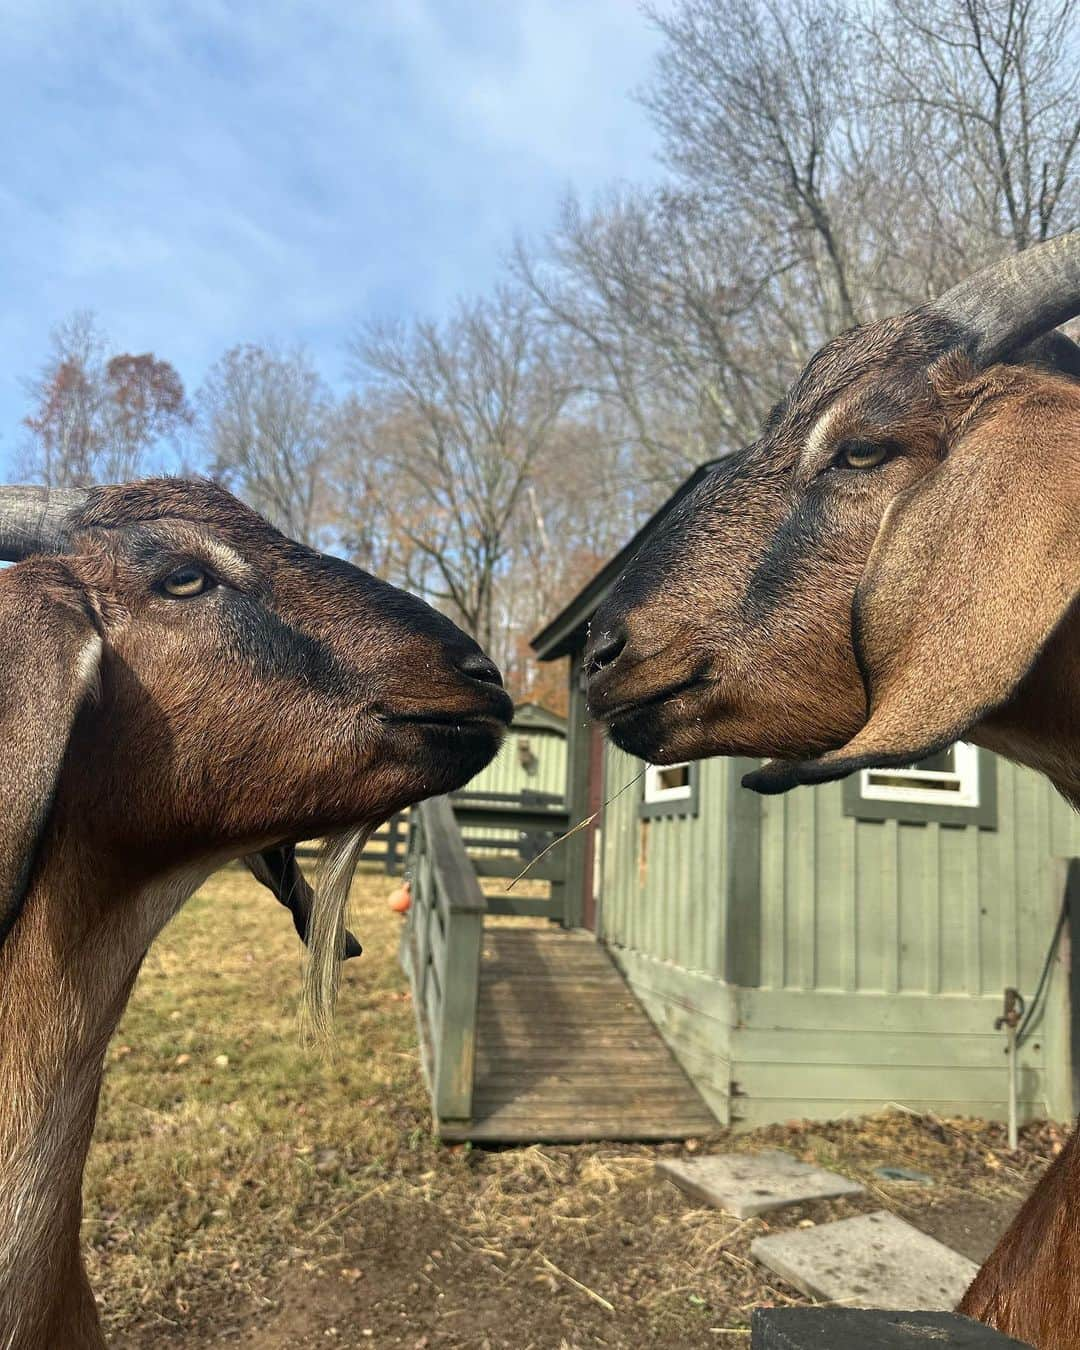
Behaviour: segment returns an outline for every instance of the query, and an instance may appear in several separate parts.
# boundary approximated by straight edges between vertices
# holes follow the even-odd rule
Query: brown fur
[[[842,776],[868,764],[908,763],[963,736],[1047,774],[1072,802],[1080,802],[1080,546],[1080,382],[1033,363],[975,369],[924,314],[914,313],[841,336],[814,358],[757,443],[720,467],[668,519],[624,573],[595,618],[590,653],[590,706],[622,747],[656,763],[718,753],[778,757],[746,781],[768,792]],[[971,1287],[960,1309],[1044,1350],[1074,1350],[1080,1343],[1080,1145],[1075,1134]],[[841,467],[843,446],[852,440],[891,447],[880,466],[862,470]]]
[[[217,487],[168,481],[99,490],[72,529],[67,555],[27,560],[0,574],[0,745],[0,916],[22,909],[0,951],[0,1346],[5,1350],[94,1350],[104,1344],[78,1250],[81,1176],[96,1113],[104,1052],[151,940],[203,878],[220,863],[265,846],[370,824],[412,801],[458,786],[491,759],[512,708],[473,641],[428,607],[358,570],[301,549]],[[167,599],[158,588],[163,576],[188,560],[208,567],[224,584],[192,600]]]

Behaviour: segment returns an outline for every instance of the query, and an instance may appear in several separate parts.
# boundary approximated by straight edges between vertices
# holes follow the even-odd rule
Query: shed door
[[[597,932],[602,817],[599,813],[604,799],[604,743],[602,727],[593,721],[589,727],[589,753],[586,816],[597,815],[586,831],[582,923],[585,928],[593,932]]]

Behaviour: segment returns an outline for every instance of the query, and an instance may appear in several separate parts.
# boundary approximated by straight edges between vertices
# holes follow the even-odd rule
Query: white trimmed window
[[[978,750],[973,746],[960,742],[905,769],[865,769],[859,775],[861,797],[869,801],[898,802],[976,808],[980,807],[980,780]]]
[[[646,770],[644,784],[644,800],[646,804],[659,804],[691,799],[693,787],[690,761],[675,764],[658,766],[649,765]]]

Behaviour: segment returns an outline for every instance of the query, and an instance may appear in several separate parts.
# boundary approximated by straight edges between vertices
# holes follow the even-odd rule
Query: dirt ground
[[[155,947],[110,1053],[104,1101],[88,1175],[84,1239],[110,1342],[117,1350],[230,1345],[265,1350],[366,1346],[514,1348],[747,1346],[752,1307],[806,1301],[752,1263],[748,1246],[761,1233],[884,1207],[980,1261],[1064,1138],[1062,1129],[1046,1122],[1024,1129],[1019,1153],[1009,1154],[1001,1125],[919,1116],[898,1108],[872,1118],[829,1123],[793,1122],[704,1144],[543,1146],[498,1150],[442,1147],[432,1140],[407,988],[395,961],[400,920],[385,906],[393,882],[372,873],[357,879],[354,927],[367,949],[347,970],[332,1055],[299,1046],[295,1008],[300,958],[287,915],[243,873],[229,870],[211,881]],[[681,1151],[780,1147],[864,1182],[869,1192],[858,1200],[801,1206],[771,1218],[739,1221],[695,1204],[654,1174],[656,1158]],[[886,1164],[930,1175],[933,1185],[882,1181],[873,1170]]]

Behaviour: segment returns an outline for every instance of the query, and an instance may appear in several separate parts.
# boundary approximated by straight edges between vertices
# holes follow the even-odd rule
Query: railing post
[[[387,824],[387,834],[384,867],[386,874],[394,876],[397,872],[397,865],[401,828],[403,817],[402,813],[394,813]]]

